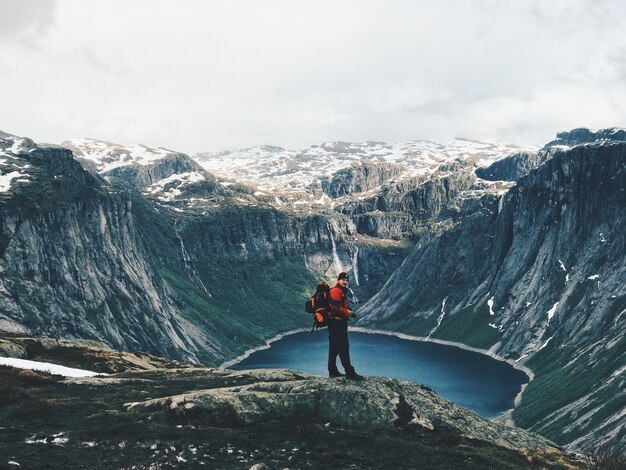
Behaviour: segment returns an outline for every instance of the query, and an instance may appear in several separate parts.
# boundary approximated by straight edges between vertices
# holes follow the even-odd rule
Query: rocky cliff
[[[547,144],[546,147],[557,146],[570,146],[601,141],[626,141],[626,129],[618,128],[609,128],[596,130],[592,130],[587,128],[579,128],[569,131],[563,131],[557,133],[556,139]]]
[[[114,347],[216,365],[280,332],[310,325],[301,305],[318,278],[350,271],[353,304],[361,311],[362,325],[464,343],[531,367],[536,373],[513,417],[518,424],[538,431],[558,442],[580,447],[624,443],[624,305],[624,145],[620,129],[594,132],[576,129],[537,151],[458,140],[448,146],[423,141],[391,146],[377,142],[316,144],[304,152],[264,147],[231,154],[198,156],[203,169],[183,153],[147,146],[123,146],[89,139],[69,143],[79,160],[66,148],[37,145],[30,140],[0,133],[0,330],[101,340]],[[362,311],[355,299],[370,300]]]
[[[17,336],[0,338],[0,348],[10,352],[10,346],[23,351],[27,357],[98,370],[110,374],[88,378],[68,379],[43,373],[0,366],[0,392],[5,398],[0,405],[3,437],[0,442],[0,465],[17,464],[26,468],[133,468],[206,465],[215,468],[352,468],[355,464],[361,468],[467,468],[468,462],[479,468],[530,469],[546,468],[563,469],[583,468],[554,444],[533,433],[484,420],[475,413],[444,400],[427,387],[408,382],[373,377],[358,385],[342,379],[328,379],[283,370],[233,371],[184,366],[153,357],[118,352],[101,345],[79,341],[57,342]]]
[[[156,149],[141,155],[122,153],[116,148],[106,153],[98,143],[98,158],[82,150],[82,160],[95,162],[87,172],[66,148],[35,145],[31,140],[3,134],[1,161],[4,187],[0,195],[1,256],[0,261],[0,326],[3,330],[102,340],[120,349],[149,352],[174,358],[216,364],[231,358],[277,334],[290,329],[310,326],[301,305],[317,276],[334,275],[341,270],[353,268],[363,283],[356,282],[356,296],[369,296],[401,262],[406,247],[399,243],[387,244],[360,239],[349,220],[329,213],[308,215],[279,210],[253,195],[249,188],[213,177],[184,155],[166,153],[158,158]],[[358,270],[359,253],[369,255]]]
[[[582,145],[560,152],[519,180],[512,189],[470,216],[449,225],[440,224],[419,239],[416,248],[378,294],[363,307],[361,325],[371,325],[426,337],[456,341],[484,349],[531,367],[537,374],[524,393],[521,405],[513,413],[516,423],[537,431],[563,444],[596,445],[609,441],[621,447],[626,442],[624,380],[626,291],[624,287],[626,257],[626,143],[609,141]]]

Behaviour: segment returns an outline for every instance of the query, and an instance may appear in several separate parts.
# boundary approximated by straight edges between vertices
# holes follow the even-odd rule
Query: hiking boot
[[[346,375],[337,371],[332,371],[334,372],[329,372],[329,377],[332,378],[344,377]]]
[[[365,380],[365,377],[355,373],[347,375],[346,374],[346,378],[350,380],[357,381],[361,381]]]

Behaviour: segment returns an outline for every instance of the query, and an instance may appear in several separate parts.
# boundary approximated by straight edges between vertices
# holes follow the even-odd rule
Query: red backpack
[[[330,295],[330,288],[326,282],[321,282],[317,284],[316,292],[305,304],[305,310],[309,313],[313,314],[313,319],[314,323],[313,328],[319,328],[326,327],[330,319],[330,307],[329,303]]]

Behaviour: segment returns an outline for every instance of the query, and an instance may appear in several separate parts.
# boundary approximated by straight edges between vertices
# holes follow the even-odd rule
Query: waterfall
[[[187,269],[189,277],[192,282],[195,282],[194,279],[198,281],[200,285],[208,297],[213,297],[208,291],[200,278],[197,273],[193,268],[191,262],[191,257],[187,251],[182,238],[179,232],[177,227],[178,219],[175,220],[174,227],[176,235],[180,242],[181,250],[184,263],[186,269]]]
[[[335,275],[337,275],[341,272],[343,272],[343,267],[339,258],[337,251],[332,229],[329,222],[327,225],[330,235],[332,246],[333,266],[335,270]]]
[[[354,292],[351,288],[348,288],[348,289],[350,293],[352,298],[350,302],[353,304],[358,304],[359,301],[358,298]]]
[[[353,248],[352,255],[352,261],[353,267],[352,267],[354,275],[355,284],[358,286],[360,285],[359,282],[358,260],[358,254],[359,250],[358,246],[354,246]]]
[[[427,340],[430,339],[432,334],[438,329],[441,324],[442,321],[445,314],[445,305],[448,297],[447,297],[445,298],[444,298],[442,303],[440,316],[438,317],[437,324],[430,332],[426,338]]]

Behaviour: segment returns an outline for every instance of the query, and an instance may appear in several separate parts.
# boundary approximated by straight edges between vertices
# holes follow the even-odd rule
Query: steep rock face
[[[470,200],[474,201],[500,193],[507,186],[504,182],[492,185],[485,181],[481,181],[476,178],[473,165],[459,160],[441,166],[428,178],[418,178],[387,184],[375,195],[347,201],[335,207],[337,211],[351,218],[359,232],[373,237],[398,239],[415,237],[429,228],[436,219],[460,215],[459,213],[469,214],[475,210],[474,205],[465,203]]]
[[[356,193],[360,193],[375,189],[385,184],[390,180],[404,173],[407,170],[401,165],[389,163],[365,162],[360,162],[359,164],[355,164],[348,168],[339,170],[330,177],[321,179],[320,182],[323,192],[332,198],[340,197]]]
[[[487,167],[476,169],[476,175],[480,178],[492,181],[499,181],[503,180],[510,181],[516,181],[527,174],[533,169],[541,165],[548,157],[545,152],[529,152],[525,153],[521,153],[510,156],[496,162]]]
[[[169,271],[170,276],[187,276],[172,221],[165,215],[159,224],[150,224],[158,215],[158,210],[135,192],[110,186],[83,170],[70,151],[59,148],[41,148],[22,138],[20,147],[9,141],[4,146],[12,151],[3,153],[3,160],[28,172],[24,182],[16,182],[2,194],[0,209],[2,236],[0,268],[0,323],[3,330],[103,340],[121,349],[145,351],[180,359],[218,362],[240,352],[246,345],[225,344],[224,335],[228,334],[212,325],[201,330],[198,320],[188,321],[189,311],[181,308],[181,293],[162,276],[160,259],[151,255],[153,247],[164,259],[181,259],[179,271]],[[278,331],[271,329],[256,336],[254,342]],[[200,314],[198,305],[190,307],[196,316]]]
[[[130,182],[138,188],[143,189],[159,181],[176,174],[180,174],[196,172],[206,176],[203,168],[184,154],[174,154],[166,157],[156,162],[149,165],[131,165],[116,167],[104,173],[103,176],[110,176],[119,178]],[[209,176],[210,181],[213,191],[219,190],[215,177]]]
[[[310,319],[301,312],[302,288],[311,289],[318,279],[326,278],[333,282],[339,272],[346,271],[351,273],[353,280],[351,301],[355,302],[371,297],[398,266],[406,254],[408,247],[400,242],[383,242],[358,236],[354,227],[348,219],[325,214],[306,217],[281,212],[269,207],[237,207],[228,206],[196,215],[170,214],[178,248],[170,241],[174,255],[162,250],[163,242],[153,243],[154,251],[153,256],[161,258],[160,262],[170,270],[187,272],[189,280],[204,293],[208,293],[222,305],[221,311],[237,309],[237,304],[232,301],[232,288],[237,293],[236,298],[244,302],[246,315],[263,317],[269,315],[265,321],[275,325],[277,332],[289,324],[294,327],[308,325]],[[301,283],[299,292],[281,290],[280,285],[293,285],[296,280]],[[261,300],[268,308],[267,314],[256,310],[254,298]],[[259,279],[265,278],[263,292],[253,293],[251,285],[260,289]],[[296,322],[286,322],[281,315],[277,316],[274,310],[279,310]],[[163,233],[163,229],[155,228],[148,231]],[[246,334],[242,329],[238,337]],[[226,293],[222,286],[228,286]]]
[[[610,143],[580,146],[558,154],[525,177],[496,203],[450,227],[442,226],[420,239],[416,248],[385,286],[362,310],[362,324],[376,325],[415,334],[461,342],[486,349],[527,364],[538,374],[525,392],[521,407],[513,414],[520,424],[543,433],[559,442],[591,445],[605,442],[624,443],[624,423],[614,417],[614,412],[623,414],[626,403],[618,391],[623,385],[624,329],[626,298],[623,280],[626,274],[626,143]],[[594,369],[594,381],[584,380],[587,368]],[[568,393],[557,392],[555,387],[572,384]],[[563,374],[559,386],[554,381],[557,374]],[[545,393],[555,393],[554,398],[546,399]],[[592,413],[595,421],[592,427],[588,420]]]
[[[397,247],[382,247],[357,237],[351,221],[335,214],[308,216],[287,213],[249,199],[236,198],[227,186],[221,195],[202,193],[206,179],[196,181],[167,177],[177,186],[170,188],[166,180],[159,191],[138,193],[131,184],[85,171],[68,150],[56,147],[39,147],[29,140],[10,136],[2,140],[1,172],[7,176],[6,190],[0,193],[0,255],[0,327],[4,330],[56,336],[99,339],[124,350],[145,351],[178,359],[220,363],[284,330],[308,326],[311,320],[301,309],[306,290],[316,284],[312,274],[334,278],[340,270],[358,271],[359,253],[379,253],[361,268],[361,280],[367,280],[371,266],[372,283],[354,287],[356,296],[369,296],[400,263]],[[388,262],[383,254],[392,251]]]
[[[187,359],[195,357],[195,347],[182,331],[180,319],[168,301],[166,289],[148,262],[135,226],[131,199],[124,193],[108,192],[72,158],[71,152],[58,148],[35,148],[27,153],[13,154],[12,159],[29,165],[30,184],[12,188],[11,197],[3,200],[0,207],[2,238],[0,293],[0,318],[3,329],[60,335],[103,339],[120,348],[152,351]]]
[[[597,130],[591,130],[587,128],[579,128],[569,131],[557,132],[557,138],[546,145],[544,148],[555,146],[573,146],[586,143],[590,143],[600,141],[626,141],[626,130],[619,128],[609,128]]]

